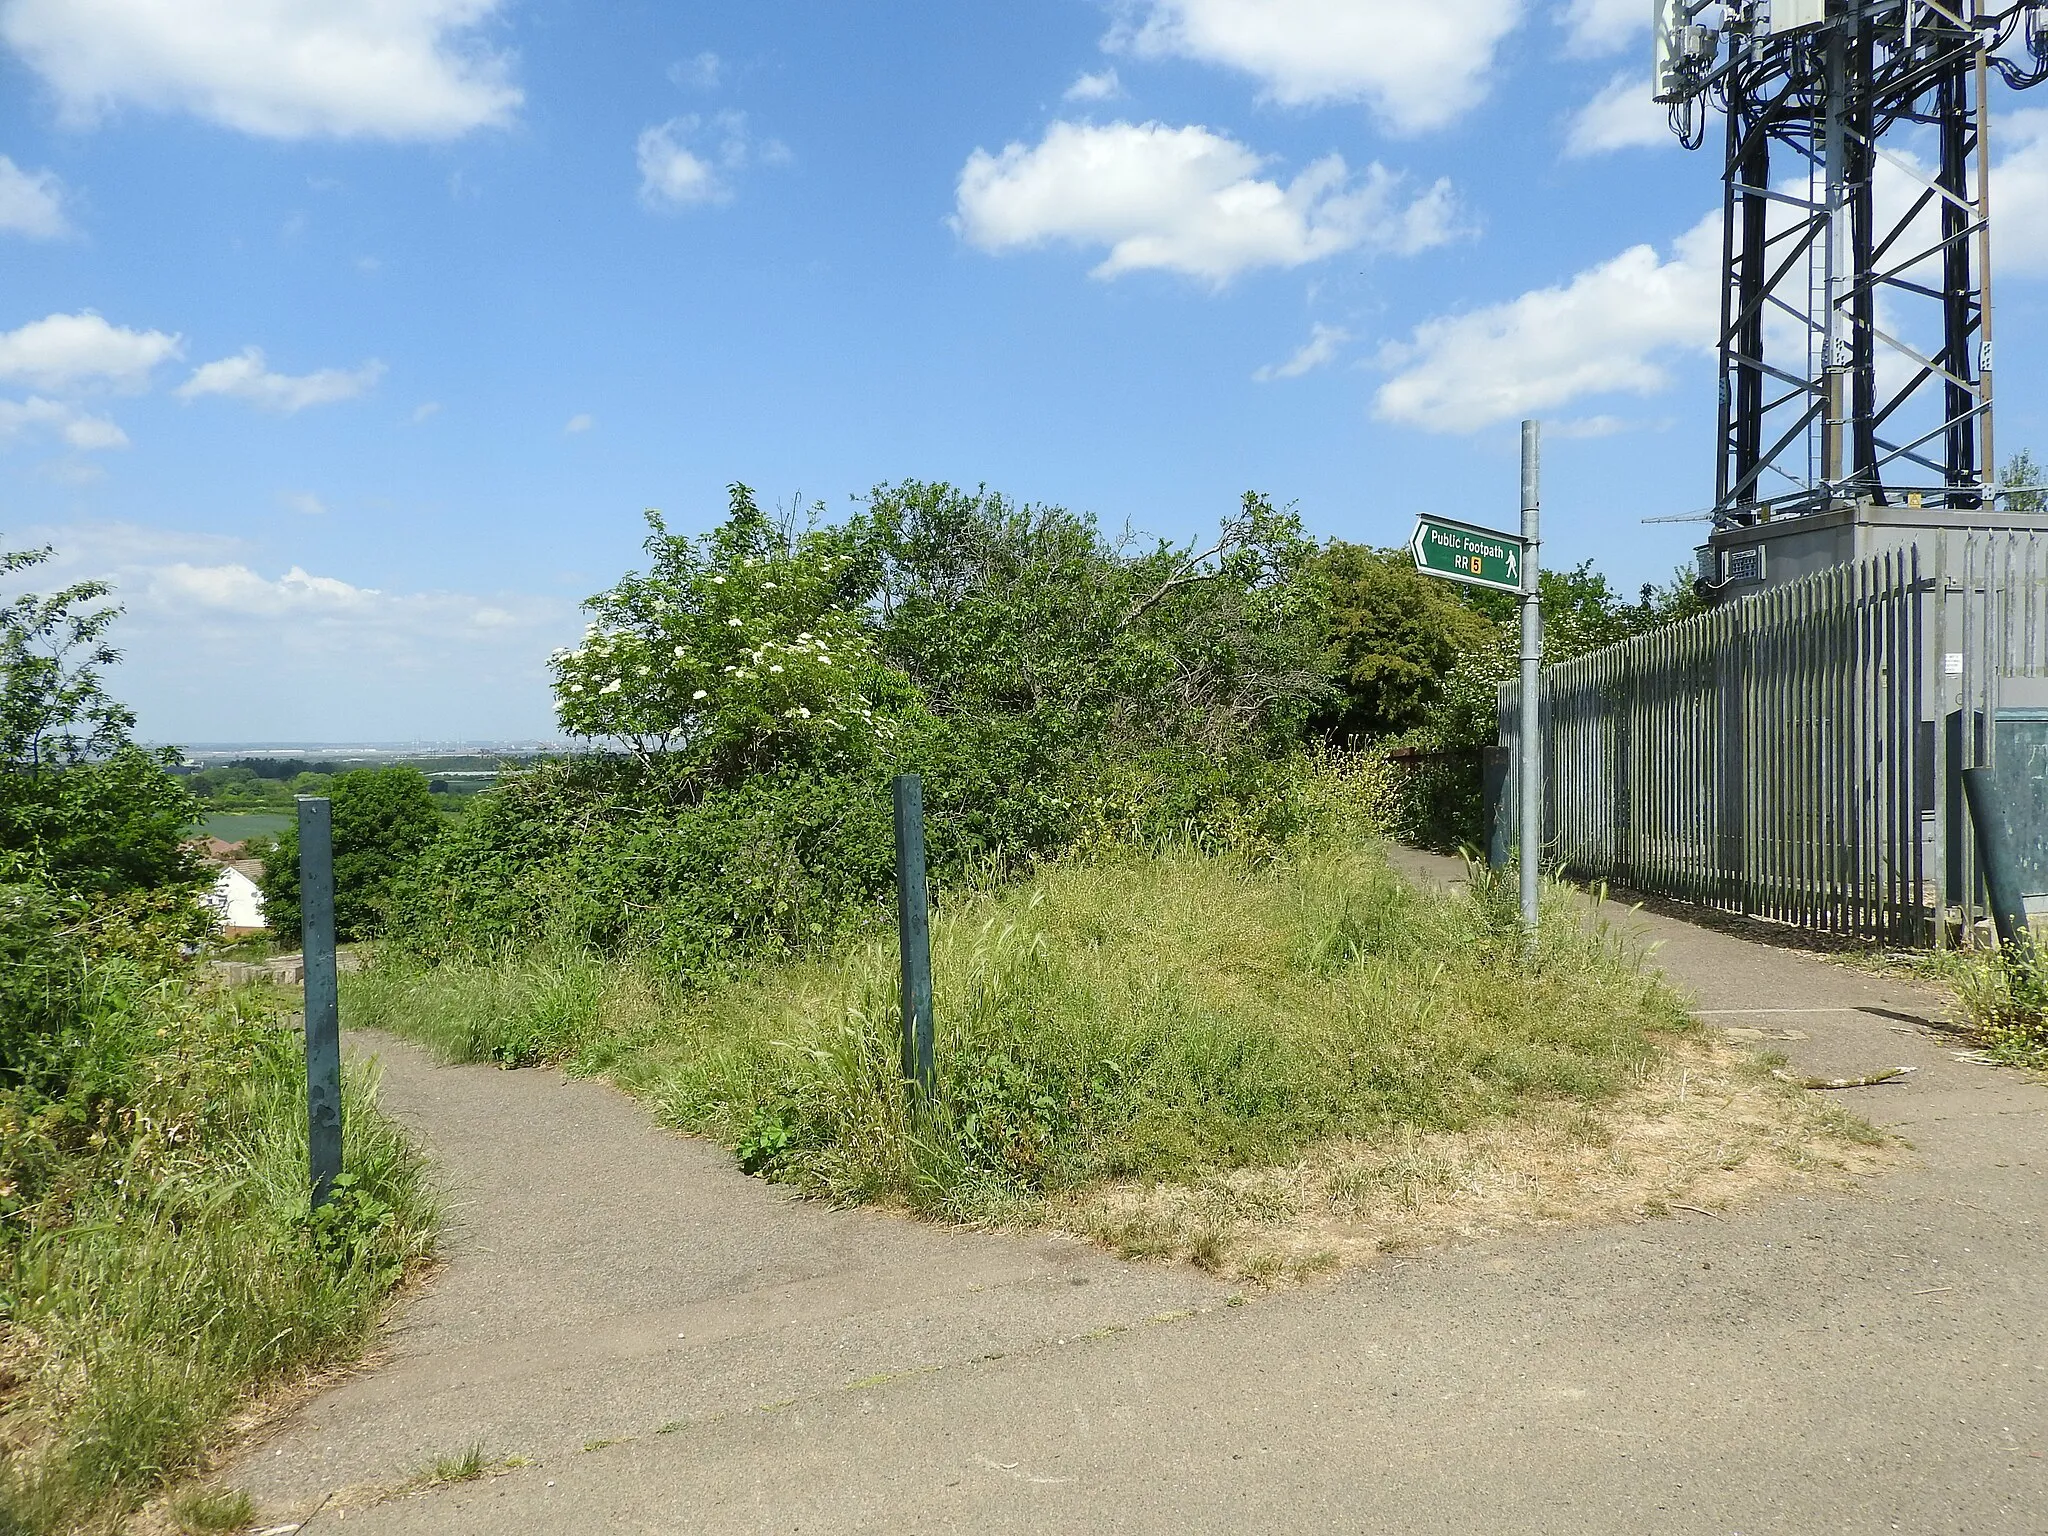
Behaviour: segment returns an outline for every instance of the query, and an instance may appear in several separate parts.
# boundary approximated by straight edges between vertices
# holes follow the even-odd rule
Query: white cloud
[[[572,601],[538,592],[413,590],[391,580],[372,585],[286,553],[266,559],[249,539],[134,524],[86,521],[11,528],[7,547],[55,546],[53,562],[31,573],[37,590],[90,578],[110,581],[125,612],[110,637],[125,657],[108,680],[114,694],[139,711],[142,739],[188,743],[550,739],[556,736],[546,659],[554,648],[573,643],[583,625]],[[296,538],[305,525],[260,518],[266,543]],[[72,479],[77,463],[46,465]],[[276,686],[286,672],[293,686]]]
[[[1673,353],[1710,350],[1717,334],[1721,219],[1717,211],[1678,239],[1665,259],[1650,245],[1638,245],[1558,286],[1531,291],[1505,303],[1423,322],[1406,342],[1388,344],[1379,360],[1394,373],[1375,395],[1376,413],[1383,418],[1432,431],[1467,432],[1501,421],[1545,414],[1583,396],[1618,392],[1649,395],[1669,384],[1665,363]]]
[[[145,388],[153,368],[182,351],[181,337],[157,331],[138,331],[112,325],[94,311],[71,314],[54,313],[10,332],[0,332],[0,380],[22,381],[39,388],[59,391],[87,385],[102,385],[131,390]]]
[[[1097,73],[1081,73],[1064,93],[1063,99],[1070,102],[1104,101],[1117,98],[1123,93],[1116,69],[1112,67]]]
[[[121,627],[131,659],[160,649],[135,643],[161,638],[169,671],[186,672],[197,658],[207,660],[209,674],[264,673],[281,656],[306,659],[317,679],[322,660],[348,667],[373,658],[378,675],[430,678],[452,652],[538,679],[547,649],[573,627],[566,602],[528,594],[386,591],[292,565],[279,576],[267,576],[244,559],[192,558],[151,561],[122,549],[88,549],[74,553],[74,563],[110,579],[127,611]],[[62,556],[67,531],[56,534]]]
[[[222,721],[205,734],[248,740],[274,730],[278,691],[262,684],[283,657],[297,663],[321,706],[300,734],[346,733],[329,709],[375,710],[388,702],[393,681],[428,705],[394,734],[512,734],[503,722],[514,716],[525,729],[546,728],[546,654],[578,631],[572,604],[532,593],[385,590],[289,563],[280,575],[268,575],[245,539],[119,523],[84,523],[17,529],[9,546],[55,545],[56,559],[36,573],[40,583],[106,578],[126,611],[113,637],[128,658],[113,681],[118,694],[143,708],[146,727],[168,725],[185,734],[196,717]],[[224,714],[215,707],[223,696],[240,700]],[[464,656],[463,666],[449,671],[450,654]],[[160,720],[168,706],[180,721]]]
[[[640,198],[643,205],[657,211],[728,202],[733,196],[730,178],[751,163],[782,166],[792,158],[787,146],[775,139],[755,141],[741,112],[724,112],[708,118],[688,114],[643,129],[636,142],[636,163],[641,177]]]
[[[145,591],[155,606],[184,612],[225,610],[247,617],[271,617],[310,612],[332,614],[362,609],[383,595],[376,589],[355,586],[339,579],[312,575],[297,565],[276,580],[266,579],[243,564],[202,566],[179,562],[148,571]]]
[[[585,433],[595,426],[595,417],[588,413],[576,413],[566,422],[563,430],[565,434],[572,435]]]
[[[1282,364],[1261,366],[1252,376],[1255,382],[1269,382],[1276,379],[1291,379],[1328,365],[1336,359],[1344,343],[1350,339],[1349,332],[1342,328],[1318,322],[1313,324],[1310,339]]]
[[[1105,47],[1145,57],[1174,56],[1238,69],[1257,78],[1272,98],[1285,105],[1310,105],[1336,101],[1366,101],[1397,130],[1413,132],[1443,126],[1477,103],[1487,91],[1497,45],[1518,24],[1525,6],[1512,0],[1286,0],[1132,0],[1124,6],[1126,17],[1105,39]]]
[[[329,510],[320,497],[311,492],[286,493],[281,499],[287,508],[304,516],[323,516]]]
[[[681,119],[643,129],[636,143],[636,160],[641,178],[640,196],[644,206],[674,208],[729,200],[731,193],[711,165],[676,140],[676,129]]]
[[[1669,128],[1668,108],[1653,101],[1650,81],[1630,71],[1616,75],[1598,94],[1574,115],[1567,137],[1566,156],[1583,157],[1626,148],[1673,146],[1678,141]]]
[[[495,16],[500,0],[0,0],[0,36],[55,89],[67,121],[86,125],[120,104],[188,112],[235,129],[276,139],[322,136],[437,140],[508,122],[523,98],[509,81],[507,60],[479,43],[475,29]]]
[[[384,374],[384,364],[373,360],[353,370],[327,369],[296,377],[269,371],[262,348],[250,346],[238,354],[202,365],[174,392],[185,401],[216,395],[244,400],[259,407],[289,414],[311,406],[349,400],[371,389]]]
[[[0,445],[45,433],[59,438],[70,447],[87,452],[127,447],[128,438],[118,425],[106,417],[92,415],[70,405],[35,395],[20,401],[0,399]]]
[[[1622,51],[1652,26],[1652,6],[1649,0],[1570,0],[1559,19],[1567,29],[1569,51],[1582,56],[1602,56]]]
[[[11,232],[35,238],[56,238],[69,233],[70,227],[64,213],[62,186],[57,177],[49,172],[31,173],[22,169],[8,156],[0,153],[0,232]]]
[[[1992,143],[2004,151],[1993,172],[1993,208],[1994,276],[2048,276],[2048,109],[2032,108],[1998,114],[1993,126]]]
[[[669,79],[678,86],[701,90],[713,90],[719,86],[725,73],[725,63],[717,53],[705,50],[691,58],[677,61],[667,71]]]
[[[1142,269],[1172,270],[1221,284],[1241,272],[1263,266],[1294,267],[1355,248],[1411,254],[1457,236],[1455,203],[1446,180],[1404,201],[1401,176],[1373,163],[1355,179],[1340,156],[1332,154],[1310,164],[1286,186],[1258,176],[1265,159],[1242,144],[1202,127],[1120,123],[1098,126],[1056,121],[1035,148],[1012,142],[997,155],[976,149],[960,174],[954,228],[980,250],[1002,252],[1054,242],[1109,248],[1093,275],[1104,278]]]

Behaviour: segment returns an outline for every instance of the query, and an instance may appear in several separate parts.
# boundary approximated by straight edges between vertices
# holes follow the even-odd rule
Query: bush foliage
[[[101,671],[120,657],[105,638],[120,610],[105,603],[108,587],[89,581],[49,595],[23,594],[0,605],[0,1090],[56,1103],[75,1099],[84,1113],[114,1089],[108,1075],[117,1072],[92,1046],[91,1020],[106,1006],[101,968],[119,961],[145,982],[164,976],[178,964],[180,944],[203,930],[203,914],[193,898],[205,875],[181,839],[197,807],[187,792],[164,772],[164,755],[148,753],[128,740],[134,717],[105,691]],[[48,561],[51,550],[0,552],[0,576],[15,577]]]
[[[1518,605],[1512,595],[1447,584],[1418,575],[1406,550],[1367,550],[1339,543],[1329,548],[1330,632],[1345,686],[1344,706],[1320,722],[1334,738],[1375,740],[1384,750],[1399,751],[1401,764],[1387,808],[1390,831],[1406,842],[1447,850],[1484,844],[1481,750],[1498,740],[1498,689],[1516,676],[1520,650]],[[1587,561],[1572,569],[1542,571],[1538,585],[1546,666],[1634,637],[1698,611],[1703,601],[1683,570],[1666,586],[1643,585],[1636,601],[1628,602]]]
[[[443,820],[423,774],[407,765],[355,770],[336,775],[323,791],[330,798],[336,933],[343,942],[369,937],[380,929],[385,908],[403,874],[442,833]],[[280,834],[266,860],[262,884],[266,925],[285,943],[298,943],[301,921],[298,831],[295,823]]]
[[[1181,836],[1189,823],[1228,819],[1259,796],[1328,696],[1317,551],[1292,516],[1253,496],[1202,546],[1111,539],[1084,515],[912,481],[875,490],[862,513],[838,525],[769,516],[745,486],[733,486],[727,520],[703,537],[680,536],[651,514],[647,566],[592,599],[583,643],[553,657],[557,705],[566,726],[616,751],[543,765],[490,793],[389,892],[393,934],[424,955],[474,954],[545,937],[612,950],[655,949],[683,970],[715,974],[826,942],[869,918],[889,889],[894,861],[886,784],[899,771],[924,776],[934,874],[943,886],[977,873],[1028,868],[1116,825],[1138,835]]]

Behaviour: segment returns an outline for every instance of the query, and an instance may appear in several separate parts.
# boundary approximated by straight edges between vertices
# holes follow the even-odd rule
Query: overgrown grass
[[[179,1530],[192,1536],[241,1531],[253,1523],[257,1515],[253,1502],[246,1492],[232,1489],[196,1488],[183,1493],[173,1501],[170,1513]]]
[[[65,1135],[64,1107],[0,1098],[9,1153],[38,1149],[32,1200],[22,1203],[10,1160],[0,1273],[6,1375],[0,1405],[0,1533],[110,1530],[155,1490],[198,1468],[226,1420],[264,1386],[351,1357],[365,1341],[383,1298],[430,1246],[436,1217],[421,1158],[395,1125],[375,1111],[369,1078],[351,1070],[345,1085],[347,1183],[317,1218],[307,1216],[304,1066],[299,1034],[228,996],[198,998],[165,988],[125,1020],[107,1019],[108,1050],[125,1053],[139,1069],[139,1085],[124,1105]],[[182,1499],[172,1517],[196,1530],[243,1507],[229,1491]]]
[[[1257,861],[1184,852],[1128,854],[1050,869],[1028,885],[956,900],[934,922],[938,1082],[934,1105],[922,1110],[899,1077],[894,944],[877,941],[693,995],[666,986],[646,969],[562,951],[426,970],[392,958],[344,983],[348,1022],[409,1034],[456,1060],[567,1061],[583,1072],[604,1072],[653,1103],[670,1124],[723,1141],[749,1169],[834,1201],[895,1200],[951,1220],[1031,1219],[1049,1197],[1102,1180],[1189,1180],[1217,1170],[1280,1163],[1329,1137],[1461,1129],[1546,1106],[1611,1100],[1657,1055],[1656,1035],[1691,1028],[1679,997],[1604,931],[1589,931],[1574,894],[1555,888],[1535,953],[1525,954],[1510,892],[1481,877],[1474,894],[1416,889],[1394,875],[1375,848],[1354,845]]]
[[[1988,1055],[2012,1065],[2037,1070],[2048,1069],[2048,961],[2034,940],[2026,937],[2016,948],[1991,951],[1950,951],[1944,978],[1953,988],[1965,1023],[1977,1033]]]

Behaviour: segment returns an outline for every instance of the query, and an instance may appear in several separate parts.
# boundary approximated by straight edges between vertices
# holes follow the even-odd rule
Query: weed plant
[[[1959,951],[1947,974],[1966,1020],[1981,1038],[1988,1054],[2010,1064],[2037,1069],[2048,1068],[2048,959],[2030,936],[1992,953],[1966,954]]]
[[[0,1096],[5,1222],[0,1224],[0,1302],[5,1318],[5,1397],[0,1399],[0,1532],[110,1531],[155,1488],[195,1469],[225,1418],[266,1384],[351,1357],[363,1345],[384,1295],[428,1249],[436,1220],[421,1158],[394,1124],[375,1112],[369,1077],[352,1069],[345,1082],[347,1178],[317,1217],[307,1213],[303,1051],[297,1033],[219,996],[201,999],[162,985],[117,1007],[109,996],[85,1015],[94,1038],[88,1057],[125,1062],[130,1090],[80,1123],[78,1102],[42,1102],[22,1091]],[[193,1530],[234,1503],[230,1493],[182,1500],[172,1515]]]
[[[1105,1179],[1190,1181],[1220,1169],[1282,1163],[1329,1136],[1463,1128],[1561,1102],[1598,1103],[1619,1094],[1657,1053],[1657,1034],[1690,1029],[1681,1000],[1605,930],[1589,928],[1573,893],[1553,886],[1535,947],[1526,948],[1508,884],[1480,875],[1470,892],[1422,890],[1398,878],[1371,845],[1351,843],[1260,858],[1176,850],[1111,852],[1047,869],[1029,884],[960,896],[934,922],[938,1084],[926,1105],[899,1078],[896,954],[890,940],[861,941],[825,959],[785,965],[707,992],[684,992],[647,969],[565,950],[425,970],[396,958],[344,983],[351,1024],[393,1028],[463,1060],[559,1060],[612,1077],[653,1102],[668,1123],[724,1142],[748,1169],[833,1202],[896,1201],[951,1221],[1028,1219],[1045,1197]]]
[[[244,1530],[255,1522],[256,1512],[253,1502],[245,1492],[233,1489],[197,1488],[183,1493],[173,1501],[170,1513],[178,1529],[188,1536],[207,1536]]]
[[[450,1484],[473,1481],[483,1477],[492,1464],[480,1442],[474,1442],[458,1455],[438,1457],[425,1474],[425,1480],[433,1484]]]

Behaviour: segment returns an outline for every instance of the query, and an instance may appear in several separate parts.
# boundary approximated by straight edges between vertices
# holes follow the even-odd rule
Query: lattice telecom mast
[[[1994,481],[1986,85],[1991,71],[2018,89],[2048,80],[2048,4],[1991,10],[1985,0],[1656,0],[1655,93],[1687,147],[1699,146],[1709,104],[1722,108],[1727,123],[1720,343],[1720,440],[1714,524],[1721,529],[1857,503],[1966,508],[1985,506]]]

